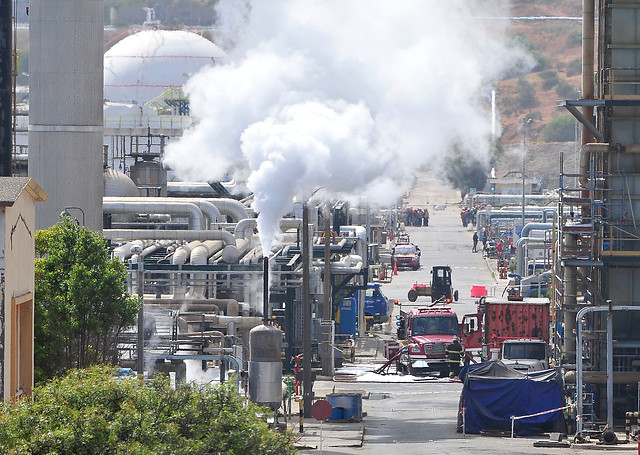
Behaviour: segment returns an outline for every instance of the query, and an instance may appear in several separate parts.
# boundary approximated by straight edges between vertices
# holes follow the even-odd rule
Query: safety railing
[[[532,414],[520,416],[510,416],[511,422],[511,438],[514,438],[514,431],[515,421],[527,418],[543,415],[559,411],[562,411],[574,407],[574,404],[562,407],[544,411]]]

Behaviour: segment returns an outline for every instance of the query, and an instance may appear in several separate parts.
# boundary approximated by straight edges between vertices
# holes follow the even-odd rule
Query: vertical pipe
[[[268,303],[269,293],[269,260],[267,256],[264,256],[263,259],[263,324],[268,326],[269,314],[269,307]]]
[[[607,379],[606,390],[607,388],[607,425],[609,430],[613,430],[613,312],[611,308],[612,304],[612,300],[608,300],[609,309],[607,313],[607,331],[606,335],[607,349],[606,357]]]
[[[583,421],[583,381],[582,374],[583,376],[582,353],[582,323],[581,323],[583,315],[590,309],[588,308],[584,308],[577,313],[575,322],[576,330],[577,345],[576,360],[576,398],[577,402],[576,413],[576,431],[578,436],[582,437]],[[565,343],[571,334],[567,335],[565,328]],[[566,312],[565,314],[565,321],[568,320]]]
[[[595,22],[594,17],[595,0],[583,0],[582,40],[582,99],[586,100],[590,100],[594,99],[594,82],[593,78],[594,66],[594,33],[595,35],[594,26]],[[583,124],[582,131],[582,145],[594,142],[594,137]],[[593,107],[589,106],[582,106],[582,112],[585,118],[591,121],[593,117]]]
[[[137,369],[138,377],[142,379],[144,376],[144,306],[144,272],[143,259],[138,253],[138,265],[137,263],[138,271],[138,293],[140,308],[138,313],[137,330]]]
[[[330,324],[332,317],[331,274],[331,264],[330,262],[331,256],[330,252],[331,242],[330,210],[327,204],[324,213],[324,220],[325,224],[324,229],[325,233],[324,258],[324,273],[323,292],[324,296],[323,309],[323,319],[326,324]],[[333,375],[333,339],[331,339],[332,331],[329,327],[324,326],[322,336],[322,370],[324,375]]]
[[[12,96],[13,86],[12,63],[12,53],[13,49],[12,36],[12,7],[13,1],[8,0],[0,2],[0,176],[12,176],[11,164],[12,150],[12,121],[13,115]]]
[[[310,413],[312,404],[311,363],[311,308],[309,278],[310,270],[310,256],[309,219],[307,201],[303,205],[303,231],[302,235],[303,249],[303,281],[302,285],[303,319],[303,402],[304,416],[311,417]]]

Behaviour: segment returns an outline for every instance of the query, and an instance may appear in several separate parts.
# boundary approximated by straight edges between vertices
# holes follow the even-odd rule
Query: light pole
[[[526,155],[526,143],[527,133],[528,127],[532,124],[533,120],[530,118],[525,118],[522,120],[523,126],[523,147],[522,170],[522,229],[524,229],[525,223],[525,198],[526,188],[525,177],[525,173],[526,165],[525,167]]]
[[[60,213],[60,217],[67,216],[71,217],[71,215],[69,211],[71,209],[79,210],[81,212],[82,216],[82,226],[86,225],[85,224],[85,214],[82,208],[77,206],[66,206],[62,212]]]

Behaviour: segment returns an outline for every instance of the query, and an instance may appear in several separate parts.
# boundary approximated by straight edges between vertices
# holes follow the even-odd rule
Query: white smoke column
[[[519,56],[502,45],[502,30],[487,30],[487,26],[506,27],[505,21],[476,20],[474,16],[506,15],[506,11],[472,11],[468,7],[481,2],[409,0],[403,2],[342,0],[310,2],[303,0],[258,1],[242,11],[249,11],[249,24],[233,29],[245,31],[225,65],[208,68],[193,77],[186,86],[192,113],[200,123],[168,146],[165,161],[183,179],[217,181],[230,171],[255,194],[254,208],[259,214],[259,230],[264,250],[269,252],[279,218],[291,210],[292,200],[304,201],[321,186],[325,195],[339,195],[343,198],[364,198],[382,205],[392,203],[412,185],[414,172],[445,154],[453,141],[485,155],[491,131],[490,103],[483,101],[479,94]],[[234,3],[226,1],[218,4],[229,8]]]

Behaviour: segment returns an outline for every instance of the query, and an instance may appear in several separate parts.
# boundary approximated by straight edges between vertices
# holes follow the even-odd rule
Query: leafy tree
[[[572,114],[567,113],[556,117],[549,122],[541,131],[539,137],[540,140],[546,142],[569,142],[575,140],[575,123],[576,121]]]
[[[133,378],[119,377],[116,368],[93,367],[84,370],[72,370],[64,377],[55,379],[41,387],[36,387],[33,403],[23,399],[14,407],[7,403],[0,407],[0,453],[39,455],[51,454],[68,455],[84,454],[173,455],[246,454],[286,455],[297,453],[293,445],[293,433],[276,433],[259,417],[271,413],[239,396],[232,381],[222,385],[199,385],[191,383],[172,389],[168,377],[157,376],[146,385]]]
[[[559,81],[558,72],[551,70],[546,70],[539,73],[539,77],[543,80],[542,87],[545,90],[549,90],[553,88]]]
[[[101,235],[79,225],[67,216],[49,229],[37,231],[35,241],[36,256],[35,271],[35,369],[36,381],[50,378],[66,370],[114,360],[116,338],[121,330],[134,324],[139,307],[137,299],[126,293],[126,268],[119,260],[109,258],[107,245]]]
[[[474,156],[467,150],[463,150],[459,145],[455,145],[444,159],[444,174],[454,188],[460,190],[462,198],[469,192],[470,188],[475,188],[480,189],[484,188],[487,180],[487,166],[478,157]]]

